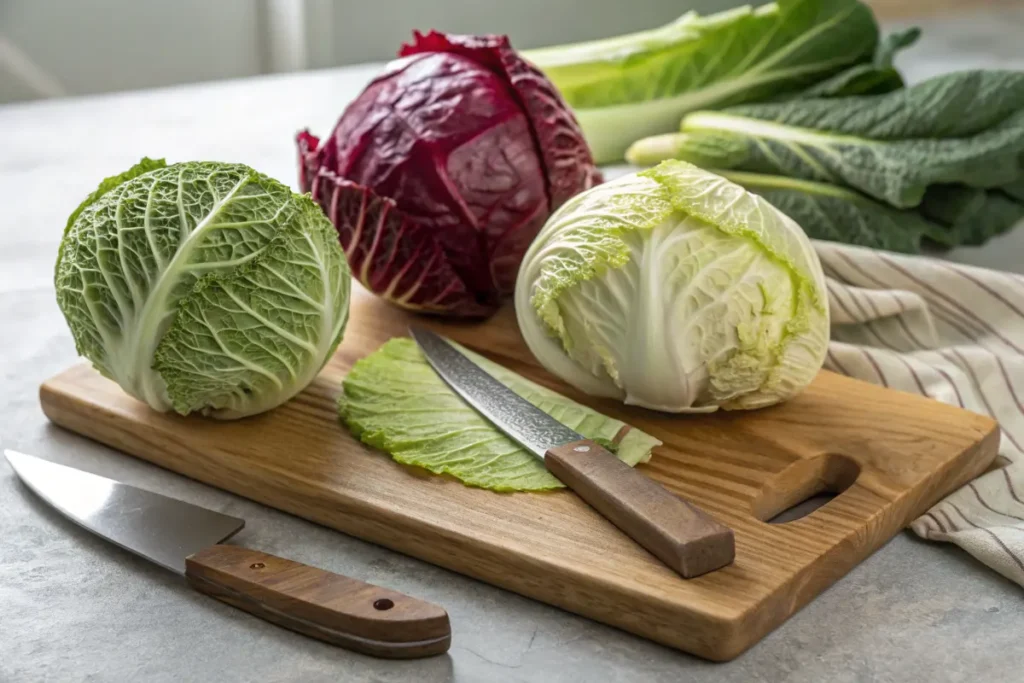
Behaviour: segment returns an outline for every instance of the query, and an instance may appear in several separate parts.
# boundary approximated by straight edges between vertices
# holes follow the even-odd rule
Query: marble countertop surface
[[[389,587],[442,604],[451,616],[455,640],[448,656],[410,662],[388,662],[357,655],[278,628],[191,591],[179,578],[115,548],[73,525],[29,494],[0,459],[0,681],[276,682],[363,681],[721,681],[900,681],[1019,680],[1024,651],[1024,603],[1020,589],[953,546],[926,543],[904,532],[741,657],[727,664],[713,664],[222,492],[92,443],[48,424],[37,403],[38,384],[76,361],[73,343],[53,297],[52,266],[66,216],[101,178],[124,170],[142,156],[239,161],[289,182],[296,176],[292,135],[301,125],[326,134],[340,111],[376,70],[368,66],[115,95],[0,107],[0,405],[0,444],[122,480],[247,519],[238,543]],[[1024,8],[925,22],[925,40],[900,61],[912,81],[955,68],[986,66],[1024,68]],[[951,259],[1024,272],[1024,229],[980,249],[958,250]]]

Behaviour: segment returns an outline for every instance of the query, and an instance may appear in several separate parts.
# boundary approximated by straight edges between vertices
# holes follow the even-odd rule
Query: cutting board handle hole
[[[754,501],[752,512],[757,519],[773,524],[788,523],[807,516],[839,496],[855,482],[860,473],[860,466],[852,458],[834,453],[825,453],[817,456],[796,461],[767,481]]]

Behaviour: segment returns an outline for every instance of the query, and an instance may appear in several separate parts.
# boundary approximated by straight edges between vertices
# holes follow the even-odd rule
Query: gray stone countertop
[[[122,171],[143,156],[240,161],[288,182],[296,176],[292,137],[302,124],[326,134],[344,105],[375,72],[370,66],[117,95],[0,107],[0,444],[109,476],[247,519],[236,542],[442,603],[450,613],[455,637],[449,655],[415,662],[389,662],[356,655],[278,628],[191,591],[179,578],[115,548],[73,525],[29,494],[0,459],[0,682],[83,681],[257,681],[261,683],[339,681],[899,681],[1022,680],[1024,605],[1020,589],[953,546],[925,543],[905,531],[744,655],[729,664],[713,664],[222,492],[77,437],[48,424],[37,403],[39,383],[76,361],[73,343],[54,301],[51,278],[56,249],[67,215],[101,178]],[[925,23],[926,39],[901,62],[912,79],[967,66],[1024,67],[1024,11],[1008,10]],[[1023,271],[1024,229],[982,249],[956,251],[955,260]]]

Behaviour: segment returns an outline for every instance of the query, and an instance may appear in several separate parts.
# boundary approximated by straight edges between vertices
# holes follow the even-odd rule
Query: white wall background
[[[260,70],[256,4],[245,0],[55,0],[0,0],[0,102],[51,94],[80,94],[254,74]]]
[[[393,54],[393,47],[408,39],[412,28],[426,29],[433,28],[458,33],[501,33],[509,35],[515,46],[522,49],[609,36],[653,27],[671,20],[692,8],[702,13],[748,3],[760,4],[769,0],[364,0],[348,0],[333,3],[326,0],[318,5],[333,8],[332,26],[336,35],[330,43],[336,51],[330,57],[341,63],[387,58]]]
[[[414,29],[472,33],[507,33],[517,47],[526,48],[605,36],[651,27],[670,20],[690,8],[705,12],[741,4],[740,0],[149,0],[0,0],[0,102],[141,88],[389,59]]]

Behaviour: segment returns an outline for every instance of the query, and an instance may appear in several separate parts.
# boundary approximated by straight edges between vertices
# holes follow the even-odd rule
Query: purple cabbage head
[[[568,199],[602,180],[575,118],[550,81],[514,51],[505,36],[457,36],[431,32],[402,47],[398,58],[347,107],[330,136],[322,140],[305,131],[298,135],[301,191],[310,192],[336,227],[354,275],[368,289],[407,309],[461,317],[480,317],[493,313],[504,295],[511,294],[521,257],[552,211]]]

